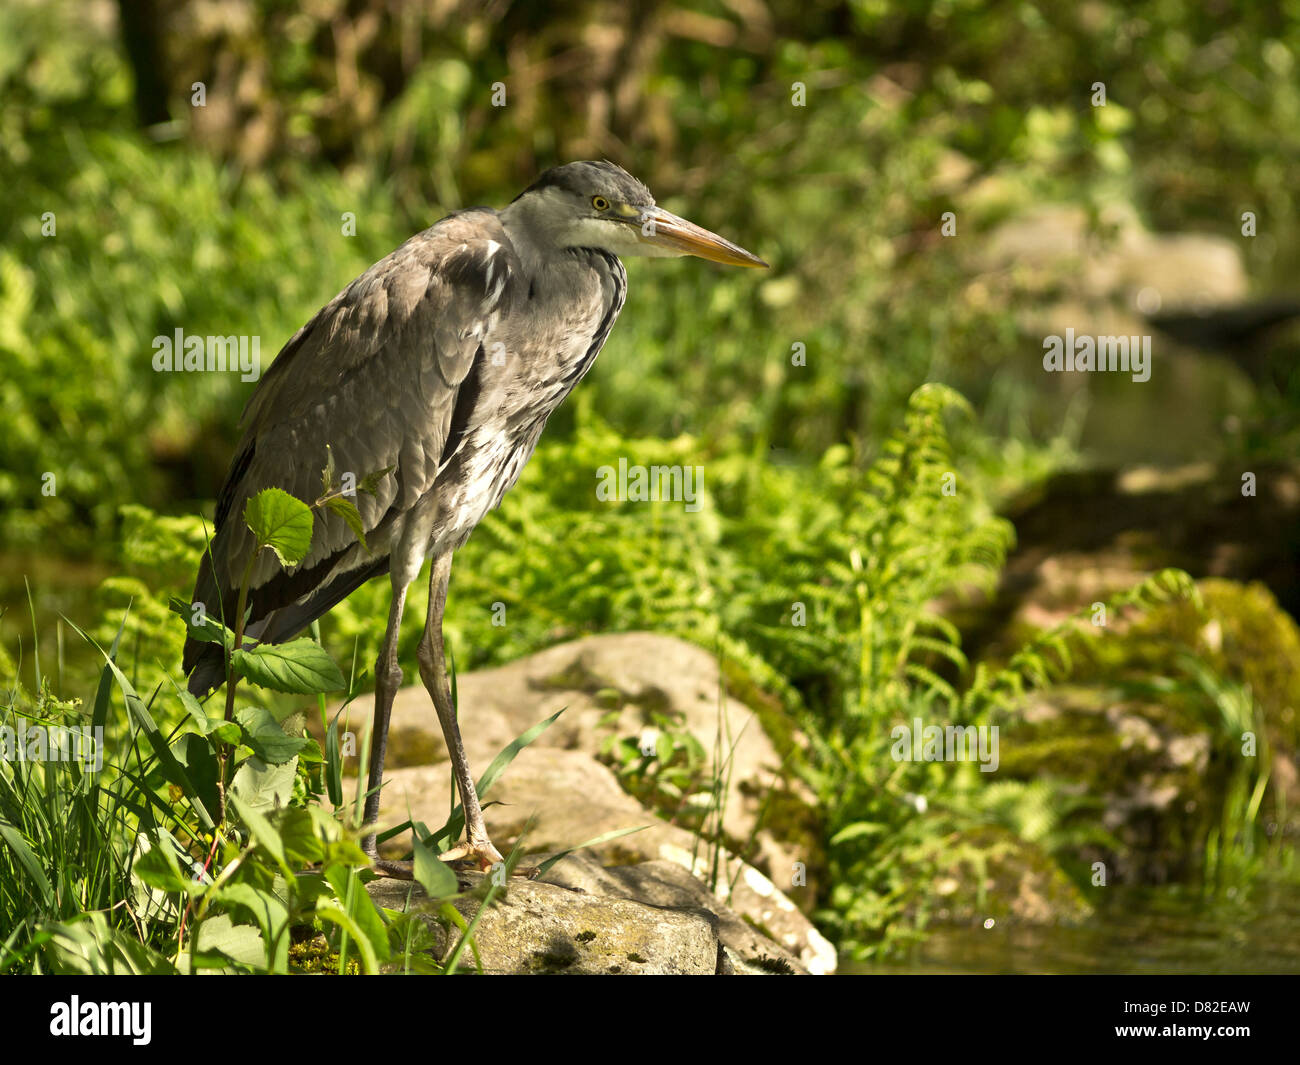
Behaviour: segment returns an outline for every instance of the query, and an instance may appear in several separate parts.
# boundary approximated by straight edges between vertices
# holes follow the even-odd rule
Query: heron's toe
[[[463,841],[439,855],[440,860],[451,863],[471,863],[482,871],[489,871],[505,861],[490,841],[475,843]]]

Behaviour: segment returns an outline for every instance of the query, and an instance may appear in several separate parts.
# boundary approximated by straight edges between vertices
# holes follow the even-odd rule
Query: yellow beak
[[[658,207],[652,207],[641,210],[639,222],[639,234],[642,242],[666,249],[671,253],[687,254],[723,264],[750,267],[767,268],[768,264],[758,257],[718,235]]]

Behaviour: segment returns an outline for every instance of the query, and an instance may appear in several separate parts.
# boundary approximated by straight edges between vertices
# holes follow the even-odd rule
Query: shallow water
[[[850,964],[841,968],[844,973],[1178,974],[1300,973],[1300,885],[1282,880],[1255,886],[1246,902],[1234,898],[1202,899],[1180,888],[1114,889],[1108,903],[1090,921],[1074,926],[1034,926],[1001,922],[991,926],[932,926],[928,939],[916,945],[902,962],[888,965]]]

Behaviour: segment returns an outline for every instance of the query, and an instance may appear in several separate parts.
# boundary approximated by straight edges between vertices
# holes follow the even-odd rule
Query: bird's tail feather
[[[375,558],[367,565],[339,576],[303,601],[274,610],[264,618],[258,618],[255,607],[248,628],[249,635],[265,643],[283,643],[297,636],[311,624],[365,582],[388,571],[390,559],[385,555]],[[188,690],[198,698],[225,684],[225,655],[221,645],[190,639],[186,641],[183,658],[183,669],[189,675]],[[194,601],[203,601],[200,592],[209,587],[215,597],[215,582],[210,579],[206,557],[200,569]]]
[[[202,644],[197,653],[197,659],[188,681],[188,691],[196,697],[202,697],[210,691],[221,687],[225,681],[225,657],[222,648],[216,644]]]

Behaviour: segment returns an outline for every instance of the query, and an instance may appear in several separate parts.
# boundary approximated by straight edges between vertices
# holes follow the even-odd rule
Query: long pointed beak
[[[642,209],[638,225],[640,238],[643,243],[666,249],[669,254],[687,254],[723,264],[750,267],[766,268],[769,264],[751,253],[716,234],[658,207]]]

